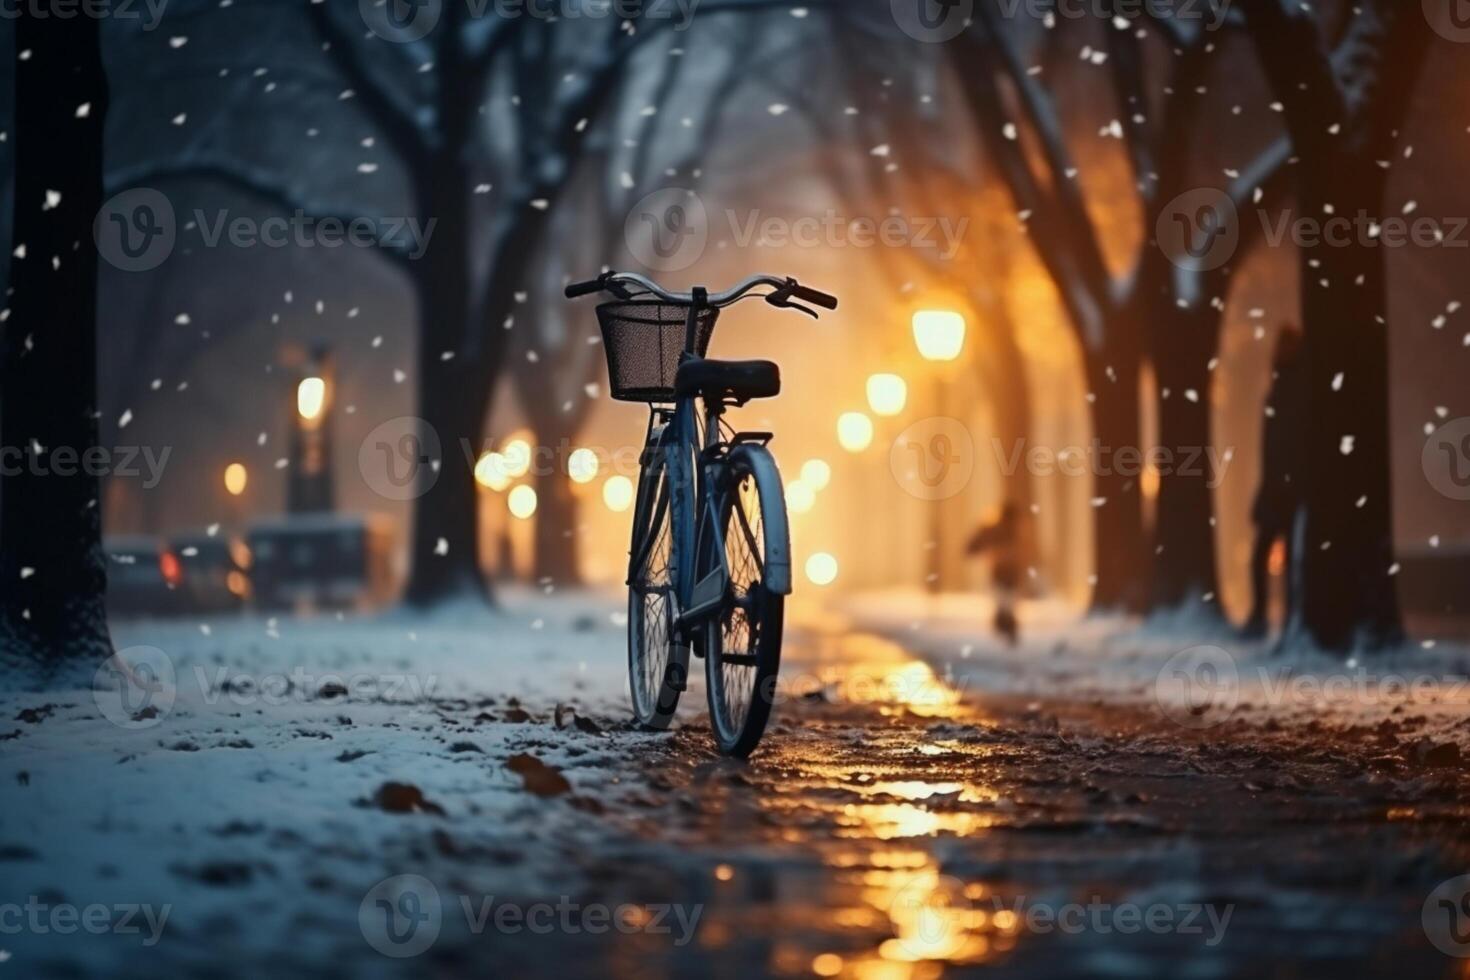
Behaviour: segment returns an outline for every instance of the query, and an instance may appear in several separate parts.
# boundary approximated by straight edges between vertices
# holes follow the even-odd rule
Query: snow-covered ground
[[[467,893],[548,896],[576,892],[575,856],[597,824],[584,819],[650,736],[626,730],[622,618],[614,596],[509,594],[500,612],[469,608],[422,618],[400,613],[366,618],[269,619],[252,617],[114,624],[114,639],[131,676],[123,679],[109,668],[57,691],[0,690],[0,969],[27,976],[101,972],[158,976],[182,966],[233,963],[248,973],[265,954],[276,969],[333,963],[389,963],[370,951],[358,922],[359,904],[376,881],[407,871],[457,883]]]
[[[888,636],[923,657],[963,694],[993,694],[1117,702],[1144,706],[1166,719],[1189,728],[1204,729],[1238,720],[1286,725],[1316,722],[1338,728],[1390,724],[1398,736],[1450,741],[1470,749],[1470,649],[1457,644],[1413,642],[1397,650],[1343,658],[1308,649],[1277,650],[1268,641],[1246,641],[1228,627],[1182,613],[1140,621],[1119,617],[1082,615],[1076,607],[1057,600],[1023,602],[1019,610],[1020,643],[1010,647],[991,630],[992,602],[983,596],[899,591],[871,592],[845,598],[840,605],[855,627]]]

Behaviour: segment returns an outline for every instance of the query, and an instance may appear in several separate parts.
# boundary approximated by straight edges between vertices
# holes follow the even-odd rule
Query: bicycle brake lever
[[[804,305],[794,302],[790,298],[794,290],[795,283],[790,283],[786,285],[775,289],[770,293],[766,294],[765,299],[768,304],[776,307],[797,310],[815,319],[820,319],[819,314]]]

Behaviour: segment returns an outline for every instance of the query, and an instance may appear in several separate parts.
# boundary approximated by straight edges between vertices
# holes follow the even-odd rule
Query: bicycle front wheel
[[[749,756],[763,735],[775,698],[783,628],[785,590],[789,589],[789,539],[783,492],[774,462],[763,447],[741,446],[732,452],[714,512],[719,523],[724,547],[723,556],[709,547],[705,569],[713,569],[722,556],[730,576],[723,605],[704,627],[707,692],[712,730],[720,752],[739,757]]]
[[[636,722],[647,728],[666,729],[672,720],[687,678],[688,647],[680,642],[674,629],[678,554],[674,537],[675,513],[674,488],[669,478],[667,455],[656,432],[645,452],[634,512],[629,583],[628,641],[630,694]]]

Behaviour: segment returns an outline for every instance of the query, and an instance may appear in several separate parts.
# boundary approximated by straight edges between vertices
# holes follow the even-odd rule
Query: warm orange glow
[[[818,493],[827,487],[831,479],[831,466],[822,459],[809,459],[802,465],[800,476],[800,480],[809,486]]]
[[[787,485],[785,494],[788,510],[793,514],[804,514],[812,510],[816,501],[816,491],[804,480],[799,479]]]
[[[1274,577],[1282,575],[1286,568],[1286,543],[1284,539],[1277,539],[1272,545],[1268,559],[1269,574]]]
[[[171,551],[163,551],[159,558],[159,564],[160,572],[165,582],[171,587],[177,586],[182,581],[182,566],[177,556]]]
[[[227,492],[233,496],[240,496],[245,490],[248,483],[248,471],[242,463],[234,462],[226,467],[224,473],[224,482]]]
[[[567,462],[567,471],[574,483],[583,484],[591,482],[596,476],[599,470],[599,460],[595,451],[585,447],[574,450],[569,456]]]
[[[500,452],[486,452],[477,461],[474,471],[474,477],[480,485],[496,492],[505,490],[510,484],[511,480],[506,459]]]
[[[538,500],[536,492],[530,485],[518,485],[508,495],[507,502],[508,508],[513,516],[519,519],[528,519],[536,512]]]
[[[733,867],[727,864],[719,864],[715,870],[715,877],[721,881],[729,881],[733,879],[734,875],[734,871]]]
[[[841,972],[844,960],[840,955],[833,953],[823,953],[814,958],[811,965],[812,972],[819,976],[828,977],[836,976]]]
[[[938,362],[954,361],[959,355],[965,341],[966,325],[964,317],[957,312],[942,310],[923,310],[913,313],[912,325],[915,342],[921,356],[926,360]]]
[[[514,479],[523,476],[530,470],[533,459],[532,441],[534,437],[531,433],[523,431],[514,434],[502,445],[501,454],[505,460],[505,473]]]
[[[302,379],[298,386],[297,393],[297,407],[301,418],[307,421],[316,421],[324,410],[326,399],[326,382],[320,377],[311,376]]]
[[[843,449],[855,453],[861,452],[871,445],[874,435],[874,427],[872,421],[866,414],[859,412],[847,412],[840,416],[837,423],[837,434],[839,443]]]
[[[906,405],[907,395],[907,385],[903,378],[898,375],[889,373],[872,374],[867,380],[866,390],[869,407],[879,416],[894,416],[900,414]]]
[[[633,504],[634,490],[632,482],[628,477],[620,475],[614,475],[604,483],[602,492],[604,502],[608,508],[614,512],[624,512]]]
[[[807,560],[805,567],[807,578],[814,584],[820,586],[829,585],[836,580],[839,568],[837,559],[829,553],[823,552],[818,552],[811,555]]]

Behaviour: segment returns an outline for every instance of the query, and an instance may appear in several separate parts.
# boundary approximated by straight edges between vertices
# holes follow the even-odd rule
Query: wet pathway
[[[1459,770],[1421,770],[1368,737],[1348,743],[1321,733],[1226,726],[1203,734],[1174,726],[1152,712],[1069,704],[962,700],[901,648],[827,620],[788,639],[782,702],[762,750],[747,766],[714,757],[697,719],[656,744],[643,762],[643,777],[609,813],[623,843],[587,859],[587,872],[609,892],[703,906],[696,940],[678,949],[647,937],[620,946],[612,964],[652,974],[932,977],[971,972],[1067,977],[1085,975],[1185,977],[1367,975],[1460,976],[1463,963],[1435,950],[1421,923],[1421,909],[1436,884],[1470,869],[1470,838],[1462,829],[1470,798]]]

